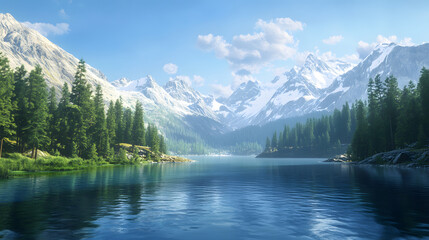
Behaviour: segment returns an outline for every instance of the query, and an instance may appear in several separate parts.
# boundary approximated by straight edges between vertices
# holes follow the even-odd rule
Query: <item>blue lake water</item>
[[[190,157],[198,161],[194,163],[156,164],[141,166],[108,167],[61,174],[26,177],[0,181],[0,235],[7,239],[199,239],[364,239],[429,238],[429,171],[422,169],[404,169],[392,167],[359,166],[323,163],[321,159],[257,159],[250,157]]]

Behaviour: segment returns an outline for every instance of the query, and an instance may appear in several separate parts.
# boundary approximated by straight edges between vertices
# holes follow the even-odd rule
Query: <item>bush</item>
[[[10,171],[5,167],[1,165],[0,166],[0,179],[4,179],[9,178],[10,174]]]

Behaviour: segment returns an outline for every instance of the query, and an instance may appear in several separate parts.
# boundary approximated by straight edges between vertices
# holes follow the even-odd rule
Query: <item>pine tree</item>
[[[383,118],[386,122],[385,127],[385,137],[387,145],[387,150],[395,149],[395,138],[397,118],[398,114],[399,98],[399,92],[397,80],[392,76],[385,79],[385,92],[384,97],[382,102],[383,114]]]
[[[116,129],[116,137],[115,141],[116,143],[120,143],[123,142],[123,124],[122,120],[123,116],[123,109],[122,98],[120,98],[116,100],[115,105],[115,113],[116,119],[115,117]]]
[[[42,68],[38,65],[31,71],[28,79],[29,84],[27,96],[28,96],[28,113],[27,111],[28,124],[24,129],[28,135],[29,143],[33,149],[33,157],[37,160],[37,151],[40,145],[44,143],[47,139],[46,131],[47,125],[48,112],[47,99],[47,87],[44,79],[42,73]]]
[[[123,115],[123,120],[122,120],[124,128],[123,129],[123,142],[127,143],[131,143],[132,125],[133,119],[132,112],[130,108],[126,108]]]
[[[370,147],[369,153],[373,154],[386,150],[386,145],[384,135],[384,131],[385,127],[382,115],[382,108],[381,104],[383,97],[384,93],[384,89],[379,75],[377,75],[374,80],[370,79],[368,87],[368,123],[369,127],[368,132],[368,139]]]
[[[27,72],[22,64],[21,66],[16,69],[14,73],[15,87],[15,92],[13,102],[17,103],[17,107],[14,113],[14,115],[16,126],[16,130],[17,148],[18,152],[24,152],[24,130],[23,130],[27,123],[26,113],[27,109],[27,101],[28,99],[26,95],[27,90],[28,86],[28,82],[26,76]]]
[[[160,136],[160,140],[159,149],[160,149],[159,151],[164,154],[168,153],[167,152],[167,148],[164,137],[161,134]]]
[[[404,88],[401,95],[400,102],[398,110],[398,116],[396,134],[395,133],[396,141],[396,145],[402,147],[417,141],[418,131],[419,133],[420,117],[420,111],[418,107],[418,103],[415,85],[411,82],[406,86]]]
[[[69,131],[68,113],[68,109],[70,102],[70,94],[69,89],[67,83],[64,83],[61,92],[61,97],[57,108],[56,115],[58,127],[58,130],[56,138],[58,142],[60,150],[60,153],[66,156],[71,156],[71,147],[73,135],[73,131]]]
[[[106,140],[103,138],[108,138],[107,134],[106,133],[106,120],[104,107],[102,90],[100,85],[97,85],[94,98],[95,123],[94,124],[93,131],[94,135],[93,140],[95,144],[98,154],[98,155],[102,156],[106,156],[109,149]]]
[[[288,126],[285,126],[284,129],[283,133],[283,137],[282,142],[283,140],[283,145],[284,147],[288,147],[290,145],[289,140],[289,138],[290,130]]]
[[[137,100],[136,104],[133,122],[132,124],[132,128],[131,143],[134,145],[146,145],[145,136],[144,122],[143,115],[143,111],[142,104],[138,101]]]
[[[97,151],[96,145],[97,144],[93,143],[90,148],[89,153],[88,151],[88,156],[87,158],[92,160],[96,160],[98,156]]]
[[[271,147],[274,151],[275,148],[276,150],[278,146],[277,133],[276,131],[275,131],[272,137],[271,143]]]
[[[345,106],[344,104],[341,113],[341,125],[340,132],[341,132],[340,136],[340,140],[344,143],[350,143],[351,132],[351,119],[350,110],[348,102],[346,102]]]
[[[357,121],[357,126],[356,131],[353,137],[351,148],[352,148],[352,158],[355,160],[361,160],[368,156],[369,154],[368,131],[368,124],[366,118],[366,114],[365,107],[362,101],[358,101],[357,104],[357,111],[356,115]]]
[[[88,157],[89,152],[91,147],[89,143],[92,141],[93,132],[91,128],[94,123],[94,109],[93,102],[91,99],[91,85],[87,82],[85,74],[86,73],[85,62],[81,59],[78,64],[76,73],[74,81],[72,85],[72,91],[70,97],[70,101],[79,108],[78,111],[73,111],[73,113],[80,114],[80,116],[73,116],[73,120],[81,119],[82,124],[75,126],[78,129],[75,129],[76,133],[76,141],[78,153],[78,156],[83,157]]]
[[[269,137],[266,138],[266,143],[264,152],[270,152],[271,148],[271,143]]]
[[[116,117],[115,114],[114,105],[113,101],[110,101],[109,107],[107,112],[106,121],[106,126],[108,134],[109,140],[110,145],[114,145],[116,136],[116,125],[115,121]]]
[[[158,131],[156,127],[156,126],[149,124],[147,131],[148,133],[147,138],[148,142],[148,146],[150,147],[152,151],[156,153],[159,152],[159,140]]]
[[[424,67],[421,71],[421,75],[419,79],[418,87],[420,98],[421,109],[422,115],[422,120],[421,124],[423,127],[423,133],[425,139],[427,140],[429,136],[429,70],[425,68]]]
[[[278,149],[282,149],[284,147],[283,140],[283,132],[281,131],[279,132],[278,143]]]
[[[3,145],[4,139],[12,136],[15,132],[15,125],[13,116],[13,112],[15,109],[15,104],[11,101],[14,96],[14,77],[13,72],[10,68],[9,63],[7,58],[0,54],[0,159],[3,149]]]
[[[48,147],[51,153],[55,153],[57,140],[56,138],[58,130],[57,127],[57,113],[56,115],[57,109],[57,103],[55,89],[54,87],[51,87],[49,94],[48,101],[48,117],[47,121],[48,123],[47,134],[49,138],[49,147]]]

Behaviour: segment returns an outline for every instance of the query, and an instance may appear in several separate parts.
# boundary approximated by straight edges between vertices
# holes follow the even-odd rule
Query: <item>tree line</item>
[[[369,80],[368,89],[368,102],[358,101],[357,103],[356,116],[357,126],[350,149],[350,154],[354,160],[360,160],[377,153],[405,147],[422,147],[426,145],[429,137],[429,70],[423,67],[417,86],[411,81],[401,90],[395,77],[391,76],[382,81],[379,76]]]
[[[285,126],[283,131],[275,132],[271,138],[267,137],[264,153],[281,152],[292,152],[298,149],[320,153],[326,153],[333,149],[342,150],[341,145],[350,145],[347,151],[352,160],[361,160],[374,154],[406,147],[423,147],[428,143],[429,131],[429,70],[423,67],[417,86],[411,81],[401,90],[398,86],[398,80],[393,76],[389,76],[383,82],[379,75],[368,81],[368,101],[359,100],[350,107],[348,103],[342,106],[342,111],[335,109],[333,115],[307,119],[306,123],[298,123],[292,128]]]
[[[342,110],[335,109],[332,115],[327,116],[323,116],[320,118],[310,118],[304,123],[298,122],[292,128],[287,125],[284,126],[284,131],[279,131],[278,135],[276,130],[271,138],[267,137],[264,152],[287,152],[299,150],[309,152],[316,152],[322,154],[338,151],[340,150],[342,145],[350,143],[356,126],[356,107],[353,103],[351,108],[347,102],[342,108]]]
[[[160,135],[155,125],[150,124],[145,128],[142,104],[137,100],[134,112],[129,108],[124,108],[121,98],[110,102],[106,114],[101,86],[97,85],[94,93],[86,78],[85,62],[80,59],[70,92],[67,82],[63,85],[59,101],[57,101],[55,87],[48,88],[42,73],[42,68],[38,65],[28,74],[23,65],[14,70],[10,68],[8,59],[0,53],[0,137],[1,141],[0,152],[0,158],[4,142],[13,143],[8,145],[11,151],[23,152],[32,149],[32,157],[37,158],[38,149],[48,151],[49,153],[69,157],[80,157],[86,159],[95,159],[99,157],[108,158],[114,155],[114,146],[120,143],[128,143],[134,145],[149,146],[153,152],[167,153],[167,149],[164,137]]]

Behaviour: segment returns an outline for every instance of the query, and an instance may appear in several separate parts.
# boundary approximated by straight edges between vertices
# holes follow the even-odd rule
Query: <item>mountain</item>
[[[383,81],[387,77],[392,75],[397,78],[400,89],[410,81],[417,83],[420,74],[420,70],[424,67],[429,68],[429,43],[416,46],[401,46],[394,43],[389,44],[381,44],[374,49],[366,58],[350,71],[336,78],[332,84],[322,92],[321,97],[317,100],[316,105],[311,111],[330,111],[336,108],[339,108],[346,102],[352,103],[359,98],[364,100],[368,97],[366,92],[369,80],[379,74]]]
[[[169,141],[180,140],[182,132],[186,132],[187,141],[193,142],[198,141],[203,133],[213,134],[229,129],[218,121],[214,113],[204,100],[206,98],[187,86],[165,89],[157,84],[150,76],[133,81],[123,78],[110,83],[102,72],[86,64],[87,71],[86,75],[88,82],[92,85],[94,90],[96,85],[101,85],[105,102],[114,101],[118,98],[122,98],[124,106],[133,108],[137,100],[142,102],[145,112],[145,117],[147,121],[157,124],[161,132],[165,134]],[[79,60],[75,57],[50,41],[38,32],[25,26],[8,14],[0,14],[0,51],[9,59],[12,69],[22,65],[30,72],[38,63],[42,68],[47,84],[56,88],[58,96],[63,83],[67,83],[71,87]],[[187,92],[196,98],[184,101]]]
[[[400,88],[411,80],[417,82],[421,67],[429,67],[429,43],[416,46],[402,46],[393,44],[380,44],[363,60],[355,66],[339,60],[324,60],[310,53],[302,66],[293,68],[283,74],[275,77],[271,82],[249,81],[242,83],[227,99],[217,99],[210,95],[205,95],[193,89],[191,85],[182,79],[172,78],[162,87],[150,76],[135,80],[131,80],[124,78],[111,82],[101,72],[87,64],[87,79],[94,89],[96,85],[101,85],[106,103],[121,98],[125,107],[133,107],[137,100],[143,103],[147,122],[155,123],[171,143],[177,142],[183,148],[192,148],[186,143],[208,142],[210,137],[236,129],[251,125],[262,125],[288,118],[329,111],[342,106],[346,101],[350,103],[358,99],[365,99],[368,80],[379,74],[383,80],[390,75],[397,76]],[[23,65],[30,71],[37,63],[41,66],[48,85],[57,88],[57,94],[65,82],[71,87],[79,60],[37,32],[16,21],[10,14],[0,14],[0,50],[9,60],[13,68]]]
[[[301,67],[295,67],[280,76],[276,76],[269,84],[263,84],[253,81],[249,81],[241,84],[225,102],[226,106],[234,111],[230,119],[236,126],[253,124],[259,125],[274,121],[278,119],[302,115],[308,112],[317,99],[321,96],[322,90],[331,85],[335,78],[351,69],[353,65],[337,60],[324,61],[310,53]]]
[[[48,81],[48,85],[56,87],[58,93],[64,83],[67,83],[70,87],[74,78],[74,74],[79,60],[53,43],[36,31],[25,26],[14,19],[12,15],[8,14],[0,14],[0,51],[10,60],[10,65],[14,68],[23,64],[28,71],[33,69],[37,63],[42,67],[45,77]],[[93,85],[99,84],[103,87],[104,94],[107,99],[117,99],[121,94],[108,82],[106,77],[98,70],[87,64],[87,79]]]
[[[352,103],[359,99],[365,100],[367,96],[366,92],[369,80],[379,74],[382,80],[392,75],[398,79],[398,85],[402,88],[410,81],[417,82],[420,72],[423,67],[429,68],[429,43],[416,46],[402,46],[394,43],[386,44],[379,45],[363,60],[355,66],[339,60],[332,60],[324,61],[312,54],[308,55],[302,67],[295,67],[282,75],[275,77],[270,84],[262,84],[258,82],[251,81],[241,84],[225,102],[226,107],[232,110],[230,117],[236,125],[261,125],[277,120],[319,112],[329,112],[341,107],[347,102]],[[280,82],[283,84],[272,87]]]

